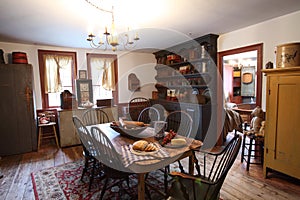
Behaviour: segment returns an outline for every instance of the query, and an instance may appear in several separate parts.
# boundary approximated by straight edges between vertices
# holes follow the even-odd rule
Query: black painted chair
[[[142,97],[136,97],[130,100],[128,106],[129,114],[130,119],[127,120],[130,120],[137,121],[139,115],[142,110],[148,107],[151,107],[151,103],[149,99]]]
[[[140,113],[138,117],[137,121],[144,122],[146,124],[150,124],[152,123],[150,122],[157,121],[161,120],[159,111],[156,108],[152,107],[146,107],[148,108],[144,108]]]
[[[168,114],[166,118],[167,126],[166,132],[172,130],[177,133],[177,134],[188,138],[190,136],[192,129],[193,121],[189,114],[187,112],[183,111],[173,111]],[[164,172],[164,182],[165,192],[167,195],[168,183],[168,175],[170,171],[170,167],[169,165],[165,167]],[[180,169],[183,174],[184,172],[184,168],[181,163],[179,159],[178,161],[179,169]]]
[[[196,165],[197,175],[190,175],[185,173],[177,172],[171,172],[170,174],[173,178],[171,187],[169,191],[169,200],[188,200],[192,199],[207,200],[219,200],[220,192],[222,186],[228,173],[234,162],[239,152],[241,145],[242,140],[242,136],[236,134],[231,140],[222,150],[218,152],[208,151],[201,150],[200,152],[194,152],[195,161]],[[199,160],[204,163],[199,164]]]

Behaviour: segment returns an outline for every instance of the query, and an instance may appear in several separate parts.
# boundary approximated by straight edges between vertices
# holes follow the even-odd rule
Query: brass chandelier
[[[89,34],[87,40],[92,48],[105,50],[110,49],[113,51],[117,51],[117,48],[120,44],[123,45],[124,49],[129,50],[134,48],[140,39],[137,32],[135,32],[135,33],[128,28],[128,30],[122,35],[118,35],[116,31],[114,19],[114,9],[113,5],[111,10],[107,10],[100,7],[88,0],[84,0],[88,3],[100,11],[110,13],[112,17],[112,20],[110,32],[109,32],[107,27],[106,26],[102,36],[99,36],[99,39],[96,39],[96,36],[92,33]]]

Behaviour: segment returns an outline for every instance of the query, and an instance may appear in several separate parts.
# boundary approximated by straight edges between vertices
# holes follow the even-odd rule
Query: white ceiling
[[[153,0],[149,1],[143,0],[110,0],[114,2],[115,10],[115,20],[119,32],[126,29],[129,25],[138,28],[139,35],[141,39],[137,47],[140,48],[162,48],[179,43],[190,38],[195,38],[210,33],[221,34],[236,30],[251,25],[300,10],[300,0]],[[101,12],[90,5],[84,0],[1,0],[0,11],[0,41],[7,42],[17,42],[42,45],[50,45],[75,48],[91,48],[86,40],[89,32],[94,28],[94,33],[103,32],[105,25],[110,24],[111,17],[106,13]],[[98,32],[94,27],[98,27]]]

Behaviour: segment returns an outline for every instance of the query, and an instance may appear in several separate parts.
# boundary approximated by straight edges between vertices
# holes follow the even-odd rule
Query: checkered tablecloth
[[[165,159],[165,158],[169,157],[169,153],[163,149],[161,147],[158,152],[153,154],[147,155],[137,155],[131,152],[132,145],[125,145],[121,147],[123,160],[125,168],[126,167],[127,167],[133,163],[138,161],[153,160]]]

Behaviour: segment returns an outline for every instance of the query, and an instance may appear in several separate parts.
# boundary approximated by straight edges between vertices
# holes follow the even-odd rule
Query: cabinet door
[[[0,65],[0,84],[1,98],[0,100],[1,116],[0,130],[1,128],[0,139],[0,155],[7,155],[25,153],[36,149],[37,145],[36,138],[34,114],[32,88],[32,65],[25,65],[17,64],[15,65]]]
[[[273,169],[281,171],[290,175],[296,175],[299,179],[300,175],[299,167],[300,169],[300,147],[299,143],[300,139],[300,130],[298,126],[300,119],[300,76],[271,76],[269,82],[269,94],[267,102],[267,125],[268,123],[266,139],[266,161]]]
[[[193,120],[193,125],[191,135],[192,138],[200,139],[201,138],[202,140],[202,125],[201,120],[202,122],[201,116],[199,111],[199,107],[198,105],[196,106],[187,106],[185,109],[186,112],[190,115]]]

